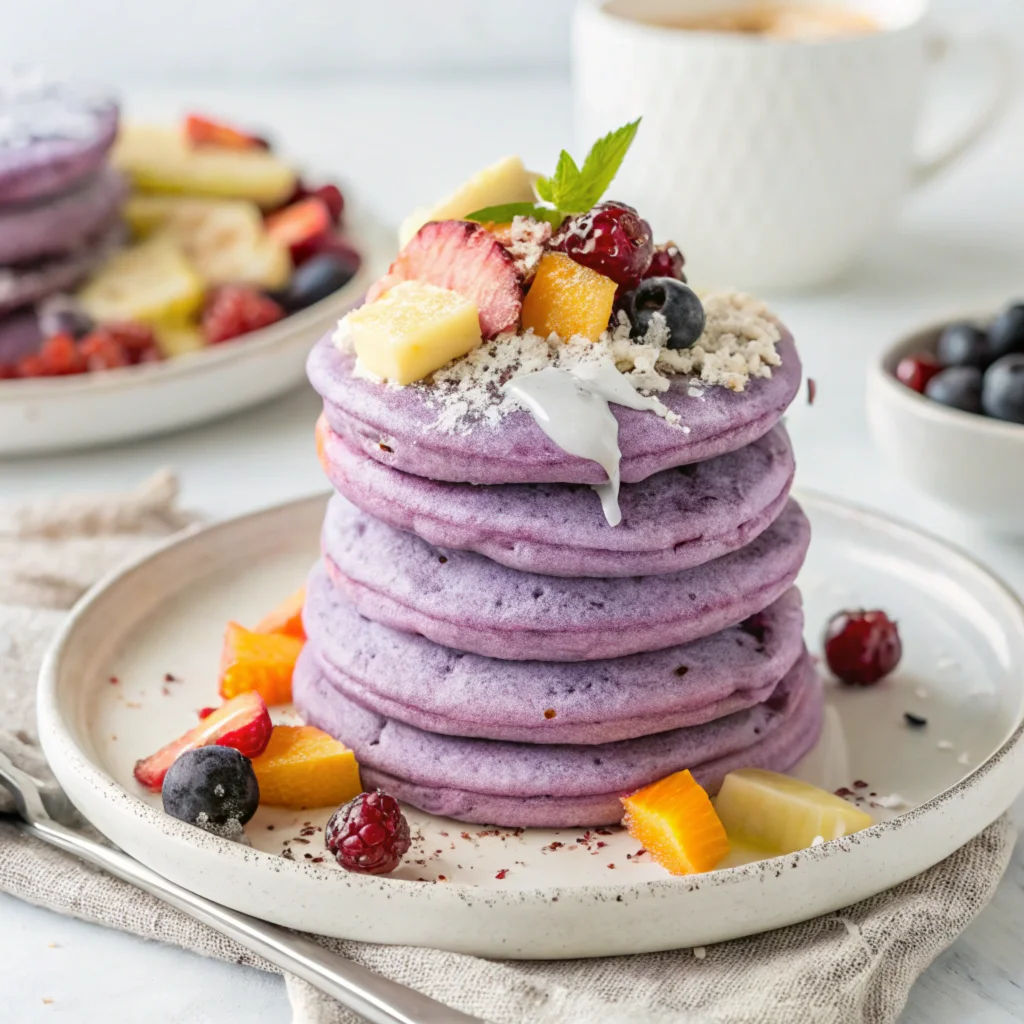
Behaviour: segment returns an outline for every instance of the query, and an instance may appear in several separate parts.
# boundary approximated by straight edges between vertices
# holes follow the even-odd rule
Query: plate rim
[[[75,763],[78,775],[91,790],[110,804],[125,803],[128,813],[170,841],[183,841],[230,859],[239,870],[251,860],[287,877],[311,877],[328,884],[385,893],[400,891],[404,897],[435,892],[436,887],[384,876],[365,876],[337,870],[333,865],[318,865],[292,861],[206,833],[165,814],[130,791],[90,759],[75,740],[71,726],[65,720],[57,695],[61,658],[93,604],[124,579],[178,547],[255,520],[325,503],[331,492],[325,491],[274,504],[224,520],[195,524],[160,542],[157,546],[106,574],[76,603],[48,647],[39,674],[36,701],[40,739],[48,761],[52,762],[51,751],[59,747],[64,759]],[[487,888],[454,881],[446,882],[443,891],[464,902],[522,901],[567,894],[583,899],[596,897],[659,896],[665,893],[740,884],[754,876],[794,866],[801,860],[823,862],[842,855],[852,845],[879,840],[907,824],[941,810],[974,789],[1024,744],[1024,712],[1002,744],[956,783],[917,806],[859,832],[800,851],[692,876],[673,876],[626,883]],[[1020,635],[1024,639],[1024,599],[996,573],[958,545],[889,514],[807,488],[795,488],[793,494],[800,501],[849,518],[863,518],[952,555],[997,591],[1020,622]]]

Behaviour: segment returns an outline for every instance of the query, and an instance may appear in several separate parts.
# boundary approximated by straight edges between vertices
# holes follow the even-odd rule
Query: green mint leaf
[[[582,169],[578,169],[568,154],[563,151],[555,176],[551,180],[553,188],[552,202],[562,211],[568,213],[581,213],[590,209],[600,201],[617,173],[635,137],[641,118],[605,135],[593,145],[584,162]]]
[[[553,193],[550,179],[541,177],[534,184],[535,190],[539,198],[547,202],[553,202]]]
[[[563,219],[559,211],[550,208],[527,202],[518,202],[489,207],[475,211],[463,219],[483,223],[496,223],[501,224],[511,222],[515,216],[524,216],[547,222],[556,227],[560,224]]]

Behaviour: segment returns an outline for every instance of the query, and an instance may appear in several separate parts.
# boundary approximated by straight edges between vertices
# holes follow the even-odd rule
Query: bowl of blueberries
[[[1013,303],[995,316],[946,321],[921,329],[897,341],[871,368],[868,385],[868,418],[876,444],[906,477],[933,497],[982,526],[1003,533],[1024,535],[1024,301]]]

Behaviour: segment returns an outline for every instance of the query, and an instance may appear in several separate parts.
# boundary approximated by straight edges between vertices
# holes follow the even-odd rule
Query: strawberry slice
[[[136,763],[134,773],[136,780],[151,791],[158,792],[171,765],[184,751],[206,746],[218,745],[233,747],[250,759],[261,754],[269,742],[272,729],[271,719],[263,698],[256,692],[245,692],[227,702],[200,721],[198,725],[151,756]]]
[[[317,244],[327,236],[333,225],[330,210],[324,200],[315,195],[311,195],[268,216],[265,222],[266,233],[280,245],[289,248],[296,265],[315,253]]]
[[[522,278],[511,255],[487,229],[477,223],[451,220],[428,223],[414,236],[400,253],[386,275],[368,290],[367,302],[371,302],[402,281],[417,280],[455,291],[477,304],[482,334],[486,339],[503,331],[516,329],[521,314],[523,295]]]
[[[267,151],[270,147],[266,140],[260,137],[225,124],[199,115],[189,114],[185,121],[185,133],[187,141],[193,146],[213,146],[238,150],[262,149]]]

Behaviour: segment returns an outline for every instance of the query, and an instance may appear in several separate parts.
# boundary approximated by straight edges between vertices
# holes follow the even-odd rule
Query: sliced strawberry
[[[78,343],[79,352],[85,359],[88,370],[93,371],[118,368],[129,365],[132,360],[130,354],[121,342],[101,328],[97,328]]]
[[[269,742],[272,729],[271,719],[264,700],[257,692],[245,692],[227,702],[200,721],[198,725],[151,756],[136,763],[134,773],[136,780],[150,790],[159,793],[168,770],[177,757],[187,750],[216,745],[233,747],[250,759],[261,754]]]
[[[153,329],[150,325],[137,322],[123,321],[125,322],[105,322],[97,328],[110,336],[132,355],[140,355],[155,345],[155,337]]]
[[[283,318],[286,314],[279,304],[260,292],[247,286],[225,285],[211,293],[202,317],[202,330],[208,344],[216,344],[269,325]]]
[[[345,203],[343,195],[337,186],[329,183],[312,190],[311,194],[321,199],[327,207],[333,224],[338,227],[343,218]]]
[[[311,195],[268,216],[265,223],[267,234],[279,244],[289,249],[295,262],[300,263],[316,251],[316,243],[327,236],[332,227],[332,218],[327,202],[315,195]]]
[[[385,275],[368,290],[367,301],[371,302],[395,285],[407,280],[418,280],[458,292],[477,304],[482,334],[487,338],[517,327],[522,308],[523,292],[522,281],[512,256],[485,227],[479,224],[465,221],[440,221],[426,224],[407,244]]]
[[[47,369],[47,374],[57,376],[78,374],[86,372],[87,368],[86,358],[80,351],[75,339],[69,334],[60,333],[47,338],[41,346],[38,354]]]
[[[202,720],[207,718],[215,712],[218,709],[214,707],[205,707],[200,709],[197,713],[198,717]]]
[[[225,124],[197,115],[187,115],[185,122],[185,134],[188,141],[192,146],[214,146],[238,150],[257,149],[270,149],[267,141],[260,137]]]

